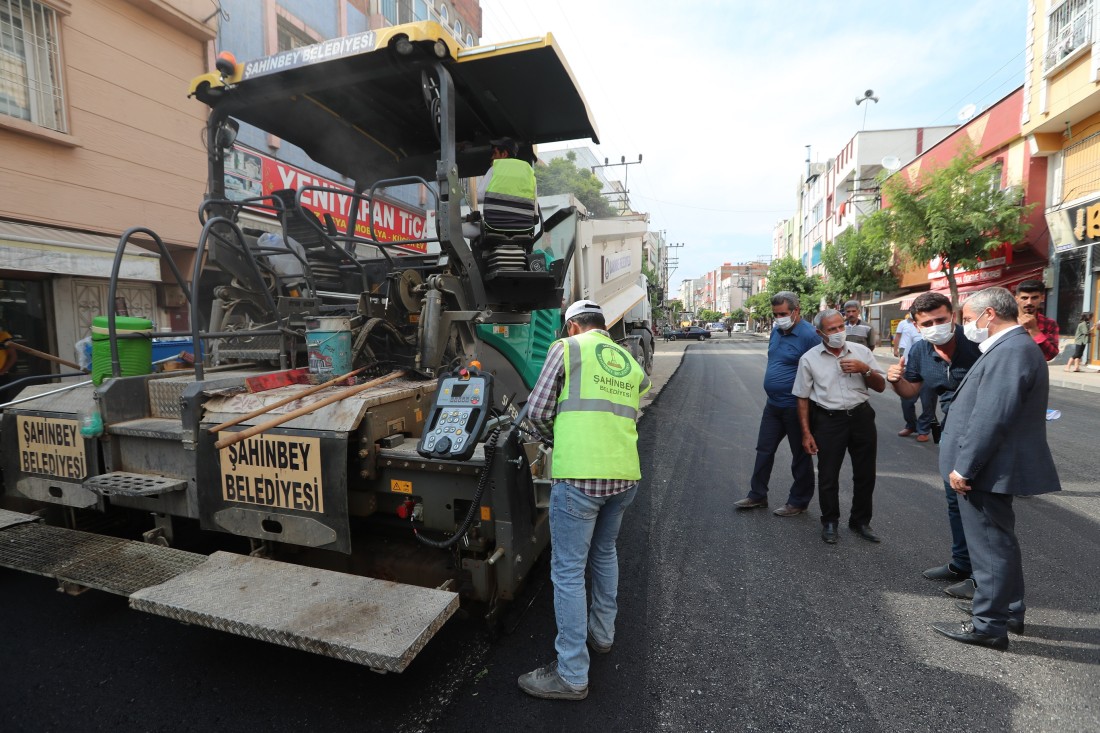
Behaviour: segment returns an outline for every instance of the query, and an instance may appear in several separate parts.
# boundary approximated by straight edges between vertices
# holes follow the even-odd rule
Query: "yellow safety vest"
[[[554,421],[554,445],[551,474],[553,478],[639,480],[641,476],[638,452],[636,423],[641,395],[648,391],[650,382],[640,365],[625,349],[594,329],[563,340],[564,378]]]
[[[491,176],[482,205],[484,221],[490,228],[502,231],[525,231],[534,227],[538,217],[536,205],[536,179],[531,165],[524,161],[510,158],[493,160]]]

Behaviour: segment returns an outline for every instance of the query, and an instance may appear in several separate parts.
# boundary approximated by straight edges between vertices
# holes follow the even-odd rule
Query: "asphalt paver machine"
[[[521,156],[531,157],[534,144],[597,136],[585,102],[552,36],[463,50],[435,23],[418,23],[359,34],[242,63],[220,56],[216,70],[193,81],[191,95],[210,108],[206,131],[209,177],[192,273],[171,270],[190,303],[194,369],[124,377],[120,356],[130,335],[116,329],[114,297],[122,251],[130,241],[148,241],[172,261],[154,228],[135,227],[122,237],[109,299],[110,375],[101,383],[54,393],[56,385],[27,388],[3,414],[4,509],[0,509],[0,565],[55,577],[69,590],[92,588],[125,595],[135,609],[392,671],[401,671],[458,607],[461,596],[492,614],[516,595],[548,541],[549,450],[523,429],[522,408],[560,323],[563,281],[575,241],[549,234],[574,212],[560,210],[529,234],[479,236],[468,242],[462,235],[463,178],[485,173],[492,139],[507,136],[521,142]],[[310,158],[355,183],[351,191],[308,185],[248,198],[226,196],[226,158],[242,123],[301,148]],[[419,187],[428,200],[428,227],[401,242],[379,241],[374,214],[383,192],[401,186]],[[332,355],[309,341],[316,323],[329,323],[346,366],[321,378],[306,365]],[[243,550],[194,553],[184,540],[195,528],[237,541]],[[121,514],[145,523],[144,541],[97,530]],[[338,200],[347,220],[317,216],[303,203],[326,195]],[[244,211],[266,213],[282,233],[274,239],[248,227]]]

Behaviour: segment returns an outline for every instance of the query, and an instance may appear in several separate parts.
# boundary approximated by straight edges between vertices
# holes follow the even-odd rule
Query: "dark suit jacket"
[[[1013,495],[1033,495],[1057,491],[1061,488],[1046,436],[1046,414],[1049,386],[1048,368],[1042,352],[1026,331],[1020,328],[1004,335],[977,360],[960,385],[945,424],[940,450],[940,471],[946,481],[952,470],[969,479],[974,490]]]

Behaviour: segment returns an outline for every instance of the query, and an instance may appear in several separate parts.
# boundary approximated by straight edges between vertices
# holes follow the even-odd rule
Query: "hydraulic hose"
[[[502,428],[498,426],[491,431],[485,443],[484,453],[485,461],[471,505],[457,532],[446,540],[438,541],[422,536],[416,528],[414,528],[414,535],[422,544],[439,549],[449,548],[458,542],[468,531],[478,510],[482,496],[489,483],[493,458],[496,450],[497,440]]]

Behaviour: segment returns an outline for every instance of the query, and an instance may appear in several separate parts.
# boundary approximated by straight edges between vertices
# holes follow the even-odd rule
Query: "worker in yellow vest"
[[[519,145],[511,137],[491,140],[491,166],[481,180],[478,189],[478,200],[485,229],[511,234],[533,231],[539,220],[536,179],[532,166],[527,161],[517,158]],[[477,223],[466,223],[463,227],[463,235],[471,240],[481,233]]]
[[[641,476],[636,425],[641,395],[650,390],[650,380],[628,351],[610,339],[601,307],[592,301],[580,300],[565,310],[567,337],[553,343],[527,404],[528,416],[540,434],[553,436],[552,486],[549,517],[552,543],[551,574],[558,631],[555,642],[558,660],[519,677],[519,688],[536,698],[582,700],[588,693],[589,650],[603,655],[612,651],[617,611],[618,564],[616,542],[625,509],[633,502]],[[590,568],[592,604],[586,607],[585,568]]]

